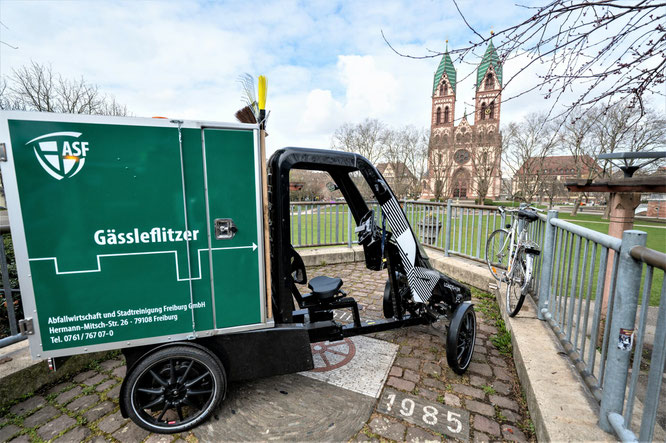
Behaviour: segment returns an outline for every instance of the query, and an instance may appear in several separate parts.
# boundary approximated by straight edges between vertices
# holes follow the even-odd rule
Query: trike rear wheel
[[[474,349],[476,333],[476,319],[473,306],[470,302],[464,302],[455,309],[451,321],[448,332],[446,351],[448,364],[454,372],[460,375],[464,374],[470,364]]]
[[[174,346],[161,349],[147,356],[136,365],[128,375],[121,399],[130,418],[139,426],[152,432],[165,433],[183,432],[198,425],[207,419],[224,396],[226,392],[227,383],[224,368],[218,358],[201,349],[191,346]]]

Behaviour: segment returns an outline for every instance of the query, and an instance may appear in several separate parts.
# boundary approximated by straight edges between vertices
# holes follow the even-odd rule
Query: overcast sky
[[[365,117],[377,118],[393,126],[412,125],[429,128],[432,82],[439,58],[416,60],[399,57],[388,48],[381,37],[382,30],[398,50],[419,55],[431,50],[443,50],[447,38],[450,48],[460,47],[473,38],[450,1],[284,1],[265,2],[207,1],[1,1],[0,6],[0,40],[19,49],[0,44],[0,74],[5,75],[28,62],[50,63],[55,71],[67,77],[83,77],[128,106],[133,115],[223,121],[235,121],[234,112],[242,106],[238,76],[245,73],[268,76],[268,152],[283,146],[330,147],[332,133],[341,123],[362,121]],[[473,26],[483,34],[509,25],[526,16],[525,10],[506,0],[459,0],[459,5]],[[457,87],[457,117],[473,109],[474,81],[469,74],[481,60],[470,57],[456,65],[459,80],[467,77]],[[502,106],[503,125],[531,111],[547,108],[549,104],[535,93]],[[516,71],[519,59],[504,67],[505,77]],[[511,95],[515,84],[503,93]],[[534,79],[525,78],[520,86]]]

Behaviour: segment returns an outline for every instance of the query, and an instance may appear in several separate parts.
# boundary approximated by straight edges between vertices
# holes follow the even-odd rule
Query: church
[[[449,198],[464,199],[496,199],[501,191],[501,167],[502,137],[499,130],[502,81],[502,68],[496,50],[491,40],[476,71],[474,111],[472,122],[466,112],[456,125],[455,118],[456,95],[458,91],[456,81],[456,71],[447,48],[435,73],[432,92],[431,131],[428,156],[428,170],[421,199],[445,199]]]

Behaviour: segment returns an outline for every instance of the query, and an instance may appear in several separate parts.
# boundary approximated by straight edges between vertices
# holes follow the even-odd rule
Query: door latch
[[[226,239],[232,239],[238,231],[238,229],[231,218],[222,218],[220,219],[215,219],[215,238],[219,240]]]

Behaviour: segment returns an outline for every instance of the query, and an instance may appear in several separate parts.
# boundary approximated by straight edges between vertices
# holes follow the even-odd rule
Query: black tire
[[[395,314],[394,312],[394,308],[391,293],[392,289],[391,286],[390,279],[386,281],[383,299],[383,313],[385,318],[393,318]]]
[[[520,310],[524,302],[526,294],[524,268],[525,270],[524,253],[522,249],[515,261],[514,268],[509,274],[507,280],[507,287],[505,296],[506,310],[510,317],[515,317]]]
[[[226,394],[227,385],[226,376],[223,366],[217,357],[203,350],[193,346],[182,345],[164,348],[150,354],[138,363],[127,376],[121,400],[129,417],[139,426],[151,432],[164,433],[176,433],[188,430],[206,421]]]
[[[502,281],[502,272],[507,269],[509,258],[510,242],[505,240],[509,237],[509,231],[505,229],[497,229],[491,233],[486,244],[486,262],[491,273],[498,281]]]
[[[454,372],[460,375],[464,374],[469,366],[473,355],[476,333],[476,319],[473,306],[470,302],[464,302],[457,307],[454,312],[451,321],[448,332],[446,350],[448,364]]]

